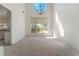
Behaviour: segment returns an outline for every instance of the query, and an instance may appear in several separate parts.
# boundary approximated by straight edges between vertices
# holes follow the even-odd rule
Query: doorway
[[[11,43],[11,30],[10,32],[11,28],[11,11],[1,5],[0,6],[0,46],[5,45],[7,45]]]

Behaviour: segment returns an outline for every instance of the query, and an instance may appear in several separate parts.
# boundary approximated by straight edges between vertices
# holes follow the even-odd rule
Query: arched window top
[[[35,3],[34,6],[34,11],[37,13],[41,14],[45,12],[46,10],[46,4],[44,3]]]

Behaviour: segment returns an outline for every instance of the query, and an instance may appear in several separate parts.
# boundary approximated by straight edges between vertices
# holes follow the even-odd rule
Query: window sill
[[[31,33],[27,36],[39,37],[45,37],[52,36],[48,34],[50,33]]]

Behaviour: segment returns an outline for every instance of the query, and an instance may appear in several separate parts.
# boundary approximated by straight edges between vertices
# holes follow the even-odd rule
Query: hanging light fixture
[[[40,15],[44,14],[44,13],[46,10],[46,4],[44,3],[35,3],[34,6],[34,11]]]

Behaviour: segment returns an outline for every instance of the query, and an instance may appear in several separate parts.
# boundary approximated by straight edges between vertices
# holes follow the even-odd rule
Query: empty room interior
[[[1,3],[0,6],[0,56],[79,56],[79,25],[78,27],[79,23],[79,3]]]

